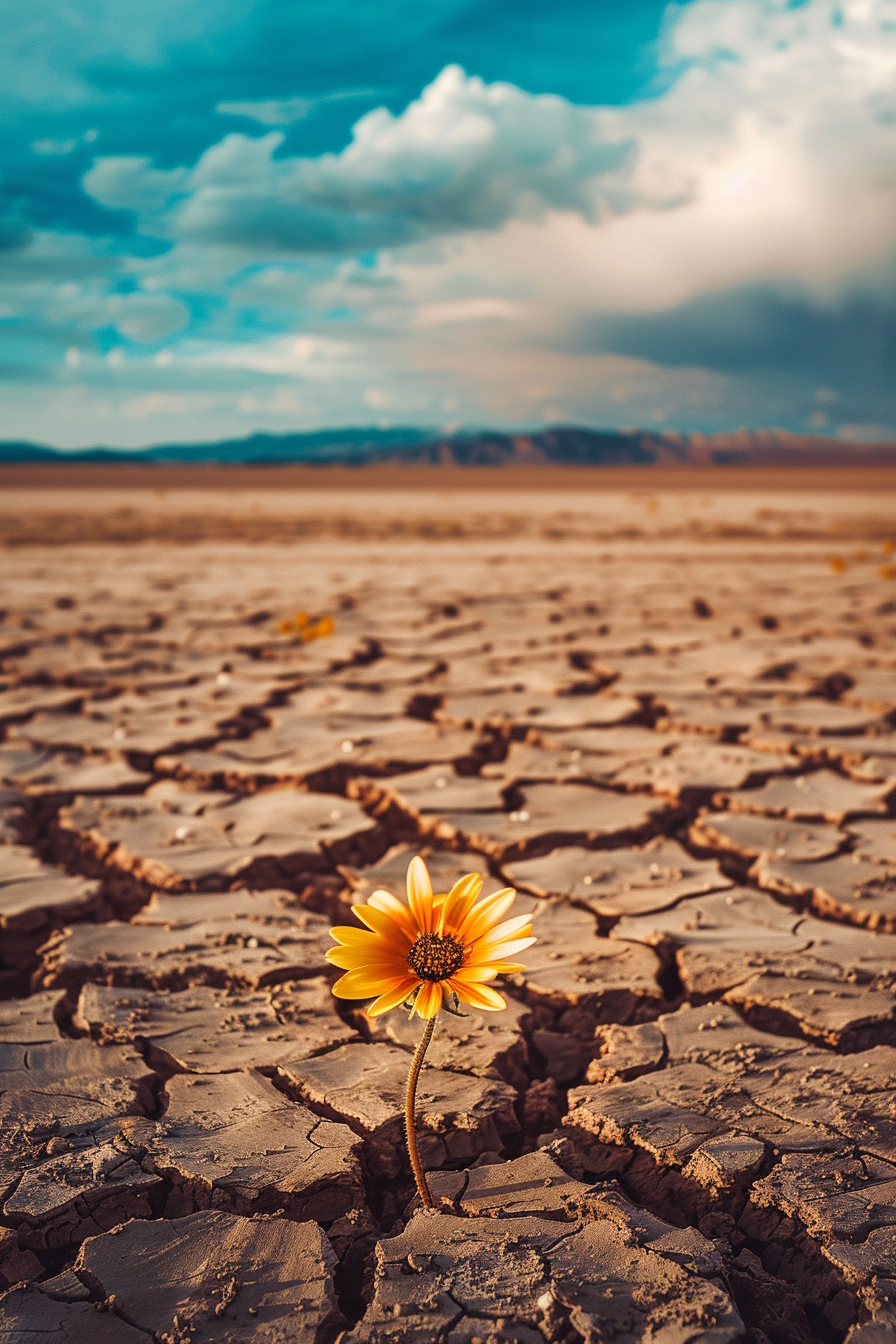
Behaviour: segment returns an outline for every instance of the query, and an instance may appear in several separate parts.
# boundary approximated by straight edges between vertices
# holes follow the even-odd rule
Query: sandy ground
[[[893,480],[666,482],[505,486],[476,474],[450,481],[255,483],[251,491],[117,480],[111,488],[8,477],[0,501],[0,724],[0,1078],[0,1287],[0,1340],[121,1341],[395,1344],[699,1341],[704,1344],[882,1344],[896,1332],[896,505]],[[377,1021],[329,994],[328,929],[378,885],[399,892],[410,855],[424,852],[440,887],[478,870],[488,891],[512,884],[540,939],[505,985],[506,1012],[441,1018],[422,1085],[417,1126],[439,1213],[416,1210],[401,1130],[402,1088],[418,1029],[401,1009]]]

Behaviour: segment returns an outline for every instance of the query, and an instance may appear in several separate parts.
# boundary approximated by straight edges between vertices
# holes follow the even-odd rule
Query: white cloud
[[[86,192],[108,208],[123,208],[150,215],[169,205],[174,198],[188,187],[191,173],[185,168],[162,170],[152,168],[149,158],[137,156],[111,156],[98,159],[84,177],[83,185]]]
[[[513,320],[522,316],[524,311],[521,305],[503,299],[491,297],[474,297],[422,305],[416,315],[414,325],[422,329],[438,326],[497,320]]]
[[[572,209],[590,218],[632,204],[625,185],[630,174],[633,146],[625,128],[602,130],[602,113],[551,95],[531,95],[509,84],[488,84],[449,65],[399,117],[380,106],[356,123],[351,143],[341,153],[309,158],[275,157],[284,139],[278,131],[256,138],[233,133],[205,152],[185,181],[177,172],[162,173],[136,158],[99,159],[84,181],[85,189],[103,202],[150,213],[162,209],[181,191],[183,203],[152,225],[176,237],[201,239],[260,252],[345,251],[406,242],[468,229],[496,228],[512,217],[539,219],[549,210]]]
[[[215,109],[219,114],[243,117],[253,119],[266,126],[276,126],[287,125],[306,117],[314,106],[314,100],[300,97],[278,100],[220,102]]]
[[[293,97],[282,99],[227,101],[217,104],[215,111],[221,114],[249,118],[267,126],[284,126],[305,118],[317,107],[327,103],[367,99],[377,91],[366,87],[332,92],[314,98],[302,97]]]
[[[130,294],[109,296],[106,302],[109,317],[121,334],[140,343],[153,344],[183,330],[189,324],[190,316],[189,311],[184,304],[166,294],[148,294],[136,292]]]
[[[182,346],[179,362],[183,368],[224,369],[307,380],[336,378],[356,374],[358,370],[358,350],[349,343],[325,338],[304,335],[275,337],[259,341],[239,341],[202,347],[199,342]]]

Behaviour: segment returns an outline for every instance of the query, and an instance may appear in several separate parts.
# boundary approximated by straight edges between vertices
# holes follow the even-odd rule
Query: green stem
[[[434,1016],[427,1020],[425,1028],[414,1053],[407,1085],[405,1114],[407,1142],[410,1161],[421,1202],[425,1208],[433,1208],[434,1204],[420,1160],[417,1145],[415,1127],[415,1106],[417,1085],[425,1055],[432,1038],[436,1020]]]

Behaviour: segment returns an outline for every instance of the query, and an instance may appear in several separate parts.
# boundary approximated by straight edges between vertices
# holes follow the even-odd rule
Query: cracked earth
[[[519,524],[489,533],[487,496],[446,536],[432,508],[347,495],[312,535],[260,543],[219,533],[198,543],[116,536],[78,545],[63,537],[7,549],[2,562],[0,802],[0,1341],[4,1344],[400,1344],[698,1344],[892,1344],[896,1339],[896,585],[884,552],[896,512],[892,496],[683,500],[671,493],[576,513],[533,495],[514,500]],[[331,995],[328,928],[378,885],[400,892],[412,854],[423,853],[440,890],[466,871],[482,872],[486,891],[512,884],[540,939],[506,989],[507,1012],[440,1018],[418,1099],[420,1148],[439,1210],[418,1207],[402,1135],[403,1087],[419,1028],[401,1009],[375,1021]],[[334,633],[309,643],[281,625],[298,611],[334,616]]]

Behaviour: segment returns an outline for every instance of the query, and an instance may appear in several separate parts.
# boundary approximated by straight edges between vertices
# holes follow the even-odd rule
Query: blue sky
[[[73,446],[198,440],[349,424],[534,427],[559,422],[706,431],[774,425],[854,439],[896,436],[896,1],[882,0],[694,0],[671,7],[648,0],[432,0],[193,0],[3,0],[3,181],[0,436]]]

